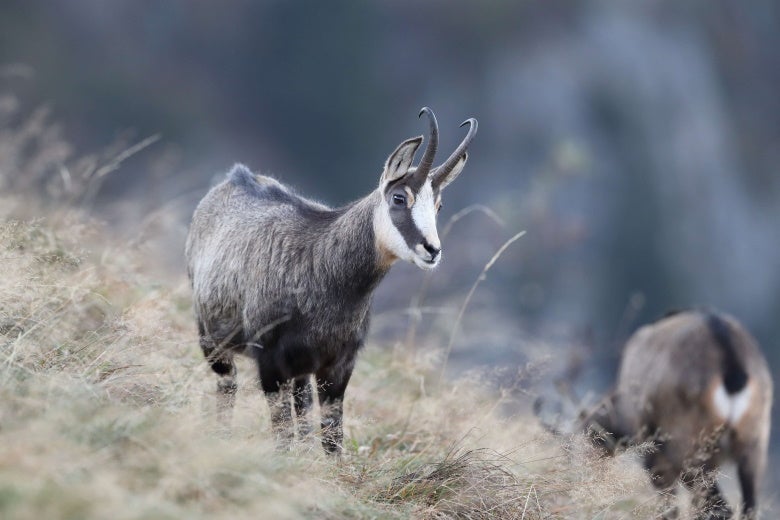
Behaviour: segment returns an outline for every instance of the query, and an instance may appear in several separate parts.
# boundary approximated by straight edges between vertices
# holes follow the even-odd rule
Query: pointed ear
[[[418,136],[407,140],[400,144],[392,154],[387,158],[380,182],[383,186],[406,175],[411,166],[416,152],[423,140],[422,136]]]
[[[432,172],[433,179],[432,183],[434,187],[438,187],[438,189],[442,190],[459,176],[465,166],[468,159],[468,153],[463,153],[455,164],[449,173],[436,171]]]

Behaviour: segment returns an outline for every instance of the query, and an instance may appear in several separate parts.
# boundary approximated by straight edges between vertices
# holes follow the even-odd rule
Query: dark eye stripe
[[[411,214],[411,208],[404,208],[404,211],[391,211],[390,213],[392,222],[394,226],[402,236],[407,246],[413,250],[416,245],[422,243],[423,237],[416,225]]]

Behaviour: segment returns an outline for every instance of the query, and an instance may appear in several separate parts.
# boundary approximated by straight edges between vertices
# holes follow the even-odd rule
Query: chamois
[[[299,436],[310,433],[308,414],[314,398],[310,375],[314,373],[321,410],[322,444],[327,453],[341,453],[343,397],[367,331],[372,293],[396,259],[409,261],[423,269],[433,269],[443,256],[435,222],[441,203],[441,191],[461,173],[468,159],[467,148],[477,131],[477,121],[471,117],[460,126],[470,125],[466,136],[449,158],[437,168],[432,167],[438,144],[438,126],[434,113],[425,106],[418,115],[427,114],[430,136],[418,167],[411,166],[424,137],[420,136],[403,141],[386,160],[377,190],[337,210],[304,198],[274,179],[253,173],[237,163],[224,181],[210,190],[195,210],[185,246],[201,348],[217,379],[219,421],[229,424],[237,388],[234,353],[246,353],[257,360],[260,385],[269,403],[273,429],[281,446],[287,446],[294,436],[290,400],[294,402]]]
[[[623,351],[616,386],[596,409],[581,416],[581,426],[608,454],[614,454],[618,447],[650,441],[654,443],[653,450],[644,456],[644,466],[650,472],[654,487],[672,493],[678,479],[694,493],[700,518],[723,519],[731,517],[731,510],[722,495],[715,478],[718,467],[728,459],[736,462],[742,495],[743,518],[756,515],[758,488],[766,466],[773,384],[766,361],[754,339],[735,318],[715,311],[688,310],[669,314],[655,323],[642,327],[630,337]]]

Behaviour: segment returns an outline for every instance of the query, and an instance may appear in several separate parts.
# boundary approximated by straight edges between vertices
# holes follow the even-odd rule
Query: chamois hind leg
[[[311,434],[311,429],[310,412],[313,400],[313,391],[309,375],[296,378],[293,385],[293,399],[297,422],[297,429],[300,440]]]
[[[754,519],[757,515],[757,495],[765,467],[768,435],[766,435],[754,442],[750,443],[740,441],[735,450],[738,474],[742,497],[742,518]]]
[[[704,471],[697,474],[689,473],[682,478],[683,483],[691,492],[693,496],[693,506],[695,513],[694,518],[698,520],[727,520],[732,518],[733,514],[722,493],[716,479],[716,471]]]
[[[322,445],[327,454],[339,455],[342,451],[343,433],[343,397],[354,367],[354,356],[339,364],[328,367],[315,373],[318,387],[318,395],[321,411]]]
[[[231,350],[227,340],[216,341],[213,335],[207,333],[202,323],[198,322],[200,345],[205,357],[211,368],[218,375],[217,386],[217,419],[220,426],[226,431],[230,430],[237,386],[236,379],[236,369]]]
[[[738,463],[738,474],[742,497],[742,514],[741,518],[752,519],[756,517],[756,497],[758,481],[754,467],[750,462],[740,459]]]
[[[266,398],[270,412],[272,430],[275,436],[278,449],[288,449],[294,436],[292,421],[291,398],[291,391],[292,381],[285,378],[277,365],[270,356],[262,356],[258,361],[260,384]]]

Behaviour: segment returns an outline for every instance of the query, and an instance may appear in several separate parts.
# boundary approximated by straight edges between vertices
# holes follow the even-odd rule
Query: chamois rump
[[[655,323],[642,327],[629,338],[622,355],[617,382],[612,392],[592,411],[581,416],[581,426],[607,454],[613,454],[622,446],[652,441],[654,449],[644,455],[644,466],[651,473],[653,486],[672,495],[678,479],[693,492],[698,518],[722,519],[731,518],[732,513],[720,491],[716,478],[718,467],[729,459],[736,463],[742,498],[742,518],[756,516],[759,485],[766,468],[773,386],[767,363],[755,340],[734,317],[713,311],[689,310],[669,314]]]
[[[270,406],[272,427],[281,446],[287,446],[294,436],[291,406],[293,400],[299,436],[311,432],[308,415],[314,398],[310,374],[315,376],[321,411],[322,445],[327,453],[341,453],[343,398],[367,330],[372,293],[396,260],[408,260],[423,269],[433,269],[443,256],[435,222],[441,203],[441,191],[461,173],[468,159],[467,148],[477,131],[477,121],[472,118],[462,124],[470,126],[465,138],[445,162],[434,169],[433,164],[438,144],[438,125],[434,114],[427,106],[420,111],[429,119],[429,138],[418,167],[411,166],[424,137],[420,136],[403,141],[386,160],[377,189],[361,199],[336,210],[304,198],[274,179],[252,173],[243,165],[235,165],[224,181],[210,190],[195,210],[185,246],[201,349],[217,377],[218,419],[229,425],[237,388],[234,353],[244,353],[256,358],[260,384]]]

